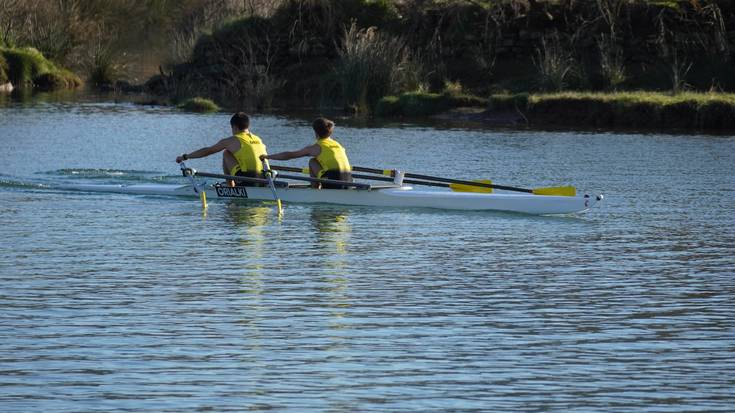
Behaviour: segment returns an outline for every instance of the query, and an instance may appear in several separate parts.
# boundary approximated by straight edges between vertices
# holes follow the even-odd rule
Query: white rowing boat
[[[363,206],[416,208],[432,208],[452,210],[480,210],[503,211],[540,215],[551,214],[567,214],[585,211],[603,199],[602,195],[560,196],[536,195],[532,194],[456,192],[441,190],[423,190],[408,186],[375,186],[346,189],[315,189],[302,186],[279,187],[275,189],[277,197],[286,203],[316,203]],[[200,197],[199,193],[190,185],[164,184],[142,184],[120,185],[98,184],[64,185],[64,189],[93,192],[167,196]],[[231,187],[219,184],[198,184],[198,190],[205,192],[208,199],[246,200],[274,200],[274,195],[270,187]]]

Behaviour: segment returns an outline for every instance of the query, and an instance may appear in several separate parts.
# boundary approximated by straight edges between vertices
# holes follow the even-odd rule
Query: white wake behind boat
[[[315,189],[301,185],[276,188],[276,195],[285,203],[316,203],[346,205],[383,207],[428,208],[455,210],[478,210],[501,211],[541,215],[552,214],[567,214],[585,211],[603,199],[602,195],[556,196],[527,194],[454,192],[443,190],[423,190],[408,186],[374,186],[367,189]],[[99,184],[64,185],[63,189],[93,192],[186,197],[200,197],[199,193],[190,185],[166,184],[141,184],[121,185]],[[272,191],[269,187],[230,187],[223,184],[202,184],[197,189],[206,193],[207,199],[248,200],[268,201],[274,199]]]

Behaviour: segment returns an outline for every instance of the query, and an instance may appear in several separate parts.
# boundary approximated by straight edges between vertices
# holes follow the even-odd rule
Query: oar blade
[[[470,185],[453,183],[448,185],[453,191],[458,192],[463,192],[486,193],[492,193],[492,188],[488,187]],[[473,180],[473,182],[481,183],[483,184],[492,185],[492,181],[485,179],[480,180]]]
[[[533,189],[533,193],[537,195],[567,196],[572,196],[570,197],[576,196],[576,188],[572,186],[564,186],[560,187],[555,187],[537,188]]]

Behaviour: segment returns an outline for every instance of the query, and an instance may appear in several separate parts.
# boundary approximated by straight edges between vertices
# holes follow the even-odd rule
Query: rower
[[[260,157],[266,154],[266,147],[262,142],[260,138],[249,131],[250,121],[249,116],[243,112],[238,112],[232,116],[230,123],[232,132],[232,136],[223,139],[211,146],[202,148],[192,152],[182,154],[175,159],[177,163],[191,159],[205,157],[223,151],[222,165],[224,173],[230,175],[258,178],[263,178],[263,168]],[[240,181],[237,185],[262,185]],[[230,187],[235,185],[234,181],[229,181]]]
[[[333,121],[320,117],[313,121],[312,126],[316,136],[316,142],[297,151],[287,151],[269,155],[261,155],[260,159],[288,160],[296,158],[310,156],[309,165],[310,176],[315,178],[336,180],[352,182],[351,167],[344,148],[338,142],[332,138],[333,131],[335,125]],[[344,185],[332,184],[322,184],[316,183],[312,186],[318,188],[345,189]]]

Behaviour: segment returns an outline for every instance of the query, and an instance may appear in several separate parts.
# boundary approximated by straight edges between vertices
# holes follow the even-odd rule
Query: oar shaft
[[[303,168],[293,167],[278,165],[271,165],[271,169],[281,171],[295,172],[300,173],[304,173]]]
[[[529,189],[514,187],[499,185],[470,181],[446,178],[438,177],[434,177],[426,175],[417,174],[409,173],[404,174],[406,177],[431,180],[441,182],[481,187],[514,191],[529,193],[533,193],[533,190]]]
[[[318,178],[298,176],[279,174],[278,176],[282,178],[301,180],[311,182],[355,187],[361,189],[371,189],[369,184],[358,183],[346,181]],[[278,165],[271,165],[271,168],[274,170],[303,173],[306,172],[301,168]],[[361,177],[353,175],[353,177],[361,178]],[[392,182],[392,179],[388,178],[387,180]]]
[[[407,178],[413,178],[447,183],[451,183],[472,186],[491,188],[528,193],[533,193],[533,190],[529,189],[507,186],[470,181],[455,179],[432,176],[412,173],[406,173],[403,175]],[[379,169],[355,166],[351,169],[358,171],[383,175],[385,171]]]
[[[353,187],[360,189],[369,189],[372,187],[368,184],[351,182],[339,180],[325,179],[309,177],[299,176],[293,175],[279,174],[278,177],[287,179],[291,179],[324,184],[337,185]]]
[[[245,182],[253,183],[257,183],[265,185],[269,185],[269,181],[267,179],[229,175],[209,173],[196,171],[195,174],[197,176],[215,178]],[[278,187],[288,187],[288,183],[281,181],[274,181],[274,185]]]
[[[404,179],[403,183],[418,185],[441,187],[449,187],[449,184],[435,182]],[[353,178],[370,180],[374,180],[386,182],[394,182],[394,179],[386,176],[379,176],[356,174],[352,174]],[[271,165],[272,169],[292,172],[305,173],[302,168],[277,165]],[[368,168],[360,168],[363,169],[370,169],[374,171],[373,173],[382,175],[384,171]],[[357,170],[354,167],[353,170]]]
[[[446,188],[451,186],[449,184],[436,182],[425,181],[413,180],[409,179],[405,179],[401,182],[408,184],[421,185],[427,186],[442,187]],[[364,175],[360,174],[352,174],[353,178],[362,179],[373,180],[389,182],[394,182],[393,178],[386,177],[380,176]]]
[[[353,165],[352,170],[355,171],[370,173],[383,175],[386,170],[384,170],[373,168],[354,166]]]

